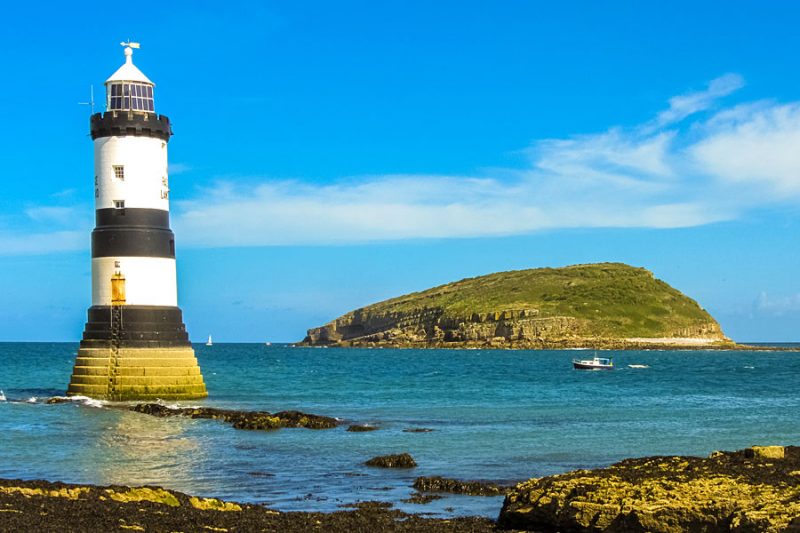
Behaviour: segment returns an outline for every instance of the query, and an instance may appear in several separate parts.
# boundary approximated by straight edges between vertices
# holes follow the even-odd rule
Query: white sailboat
[[[209,334],[208,339],[206,343],[206,346],[212,346],[213,344],[212,340],[212,336],[210,335]]]

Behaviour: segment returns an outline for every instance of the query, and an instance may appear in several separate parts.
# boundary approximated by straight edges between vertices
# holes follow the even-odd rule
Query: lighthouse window
[[[109,106],[109,110],[121,110],[154,111],[153,90],[152,86],[140,83],[114,83],[110,85]]]
[[[124,166],[122,165],[113,165],[114,174],[116,178],[120,180],[124,180]]]
[[[124,209],[125,207],[125,201],[123,200],[114,200],[113,202],[115,210],[116,209]]]

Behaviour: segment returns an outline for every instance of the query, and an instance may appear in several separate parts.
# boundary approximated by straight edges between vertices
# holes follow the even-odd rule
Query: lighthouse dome
[[[105,81],[106,88],[107,106],[108,111],[116,111],[120,110],[144,112],[154,112],[154,104],[153,89],[155,84],[134,65],[132,59],[133,49],[127,45],[124,50],[126,59],[124,64]]]

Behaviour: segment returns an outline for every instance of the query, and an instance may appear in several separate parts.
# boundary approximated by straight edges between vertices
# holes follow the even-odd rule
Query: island
[[[504,272],[466,279],[391,299],[352,311],[322,326],[310,329],[300,345],[313,346],[427,348],[491,348],[546,349],[584,348],[595,349],[734,348],[738,346],[724,335],[717,321],[695,301],[656,277],[648,270],[620,263],[596,263],[554,268],[542,268]]]

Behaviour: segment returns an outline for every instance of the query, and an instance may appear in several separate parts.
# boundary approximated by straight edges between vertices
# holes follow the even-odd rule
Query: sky
[[[0,341],[78,341],[91,303],[90,234],[94,224],[92,147],[88,127],[90,86],[94,87],[97,111],[103,110],[104,80],[124,62],[120,41],[140,41],[133,61],[155,84],[156,110],[170,117],[175,134],[169,144],[171,220],[177,243],[179,301],[192,340],[212,334],[217,342],[299,341],[308,330],[353,309],[394,296],[467,277],[508,270],[616,260],[645,268],[701,303],[736,341],[800,341],[800,68],[800,5],[794,2],[476,1],[344,1],[336,2],[139,2],[25,3],[8,7],[0,24],[0,90],[6,126],[0,132],[5,177],[0,202]]]

